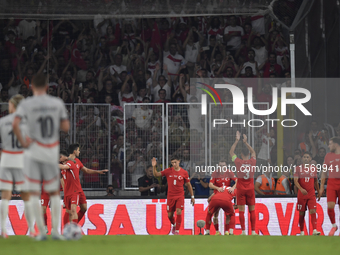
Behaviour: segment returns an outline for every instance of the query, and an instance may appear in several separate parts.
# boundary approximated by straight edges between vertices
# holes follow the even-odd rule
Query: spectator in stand
[[[271,173],[268,168],[267,171],[263,171],[263,174],[258,177],[257,178],[255,184],[255,191],[260,195],[274,195],[275,189],[275,180],[272,176],[271,178]]]
[[[187,39],[184,42],[183,47],[183,51],[185,51],[185,56],[186,66],[187,66],[189,70],[189,74],[193,75],[194,71],[194,68],[201,45],[203,44],[204,38],[197,30],[194,26],[189,31]],[[199,41],[195,40],[195,37],[199,36]]]
[[[168,100],[166,100],[166,90],[164,89],[160,89],[158,92],[159,100],[158,100],[154,103],[164,103],[164,107],[166,107],[166,104],[171,102]]]
[[[158,179],[153,176],[153,170],[152,166],[148,166],[145,171],[145,175],[139,178],[138,181],[139,192],[141,193],[141,196],[157,196],[157,194],[161,192],[161,187],[159,184],[159,183]]]
[[[116,77],[124,71],[127,71],[127,67],[124,65],[122,65],[122,58],[123,60],[122,54],[116,54],[114,58],[114,64],[109,67],[110,73],[110,74],[115,76]]]
[[[151,122],[153,115],[153,110],[148,108],[150,107],[147,105],[143,105],[143,104],[139,107],[134,109],[134,110],[132,114],[132,119],[136,120],[135,121],[135,124],[137,128],[145,131],[149,130],[151,127]],[[150,103],[150,99],[148,97],[144,97],[143,99],[143,103],[146,104]]]
[[[167,66],[168,74],[173,81],[176,77],[175,76],[177,73],[181,65],[185,65],[186,63],[186,61],[183,56],[178,53],[177,52],[177,46],[175,43],[171,43],[169,46],[169,52],[164,52],[164,55],[163,64]]]
[[[269,78],[270,76],[270,74],[275,73],[277,77],[280,77],[282,72],[282,69],[280,65],[278,64],[277,63],[277,58],[276,53],[272,52],[269,54],[268,62],[265,63],[263,67],[263,77],[265,78]]]
[[[325,148],[321,147],[321,149],[320,147],[317,154],[314,158],[313,156],[313,160],[315,160],[316,161],[318,165],[322,165],[324,161],[325,156],[327,152],[326,152]]]
[[[292,186],[290,180],[289,181],[290,175],[290,171],[283,171],[281,176],[277,181],[275,192],[276,195],[288,195],[292,194]]]
[[[106,79],[103,83],[103,76],[105,69],[101,67],[100,72],[98,79],[98,83],[99,101],[100,103],[104,103],[106,96],[110,96],[113,104],[118,106],[119,105],[119,101],[118,96],[115,90],[114,91],[113,81],[110,79]]]
[[[225,28],[224,33],[224,42],[228,43],[227,44],[228,49],[232,50],[236,50],[240,47],[241,43],[241,38],[244,34],[243,28],[239,26],[237,26],[237,23],[236,16],[231,16],[229,19],[229,21],[230,25]]]
[[[106,193],[105,197],[111,197],[116,196],[114,194],[114,190],[113,185],[108,185],[106,190],[107,194]]]
[[[269,133],[267,133],[267,125],[265,125],[257,131],[256,132],[257,136],[260,138],[261,142],[261,147],[259,152],[257,156],[257,165],[261,166],[268,166],[269,161],[271,160],[270,155],[270,153],[275,144],[275,129],[271,127]]]
[[[191,176],[190,181],[195,193],[195,196],[200,196],[209,197],[210,193],[209,185],[210,179],[208,176],[207,178],[203,172],[196,172]]]
[[[257,35],[252,41],[251,41],[250,41],[253,34],[253,32],[252,30],[251,35],[248,39],[248,48],[250,48],[250,47],[254,50],[255,56],[255,60],[257,63],[259,67],[259,69],[262,69],[262,67],[265,63],[268,57],[268,52],[267,50],[268,46],[267,42],[264,38],[264,37],[258,34]],[[252,42],[253,45],[251,47],[250,43]]]
[[[245,68],[247,67],[251,67],[252,69],[252,73],[255,75],[257,75],[258,64],[256,60],[255,62],[255,51],[253,49],[249,49],[251,50],[248,50],[248,61],[243,64],[243,68],[244,67],[241,72],[241,74],[245,75]]]
[[[132,160],[127,163],[127,167],[128,177],[130,176],[131,186],[138,187],[138,179],[144,175],[146,167],[146,162],[144,157],[142,153],[138,151],[135,151],[131,159]]]
[[[121,161],[125,160],[124,159],[124,137],[121,133],[120,135],[118,135],[116,144],[113,148],[113,151],[117,154],[117,158]]]
[[[126,118],[131,118],[133,113],[134,107],[129,106],[129,107],[124,108],[125,103],[132,103],[134,102],[136,97],[137,87],[132,75],[130,74],[128,75],[127,75],[123,85],[121,88],[120,92],[118,93],[118,97],[120,102],[120,106],[125,110],[125,114]]]
[[[157,76],[161,66],[157,65],[153,76],[153,81],[152,85],[153,87],[152,91],[153,99],[154,102],[158,101],[160,98],[158,93],[160,89],[164,89],[166,92],[166,98],[164,99],[171,100],[171,88],[168,83],[168,82],[165,77],[166,76],[160,75],[158,77],[158,83],[157,80]]]

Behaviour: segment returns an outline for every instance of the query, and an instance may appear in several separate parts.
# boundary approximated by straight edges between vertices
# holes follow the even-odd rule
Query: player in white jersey
[[[8,215],[8,206],[12,193],[13,185],[15,185],[15,190],[21,191],[21,196],[24,201],[24,207],[25,215],[30,231],[30,235],[34,236],[35,234],[32,216],[32,211],[29,199],[29,195],[25,181],[23,170],[24,165],[23,160],[24,151],[13,132],[12,125],[15,115],[14,113],[20,101],[25,98],[21,95],[15,95],[9,100],[8,107],[10,114],[0,119],[0,133],[2,141],[2,156],[0,164],[0,175],[1,205],[1,235],[3,238],[7,238],[6,225],[6,219]]]
[[[61,213],[59,187],[59,181],[60,171],[58,167],[59,159],[59,132],[61,130],[67,133],[69,129],[69,122],[65,106],[61,99],[46,94],[48,86],[47,80],[45,75],[39,74],[32,79],[32,84],[33,96],[22,101],[17,109],[13,123],[13,130],[22,146],[27,149],[24,158],[24,164],[28,167],[26,178],[28,182],[30,194],[30,199],[32,202],[32,208],[39,231],[39,235],[35,238],[38,240],[45,240],[46,236],[44,227],[42,211],[39,200],[40,196],[41,182],[44,181],[44,189],[50,196],[51,207],[52,229],[51,235],[53,239],[63,239],[58,230]],[[19,123],[24,120],[27,122],[27,136],[24,138],[21,133]]]

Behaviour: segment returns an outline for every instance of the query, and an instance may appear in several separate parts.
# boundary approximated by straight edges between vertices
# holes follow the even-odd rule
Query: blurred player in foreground
[[[212,196],[210,203],[209,203],[207,212],[205,230],[206,235],[210,235],[211,218],[213,214],[221,209],[222,209],[227,217],[230,218],[235,215],[234,214],[234,210],[232,202],[231,202],[234,196],[234,191],[235,190],[230,187],[223,186],[221,191],[220,191]],[[235,226],[235,221],[230,221],[230,229],[233,230]],[[232,189],[232,192],[229,191]]]
[[[86,197],[83,191],[80,183],[79,174],[80,170],[87,174],[104,174],[108,172],[108,169],[98,171],[86,168],[77,157],[79,157],[80,153],[79,144],[71,144],[68,149],[69,153],[69,159],[65,165],[59,165],[60,169],[63,169],[62,173],[64,181],[64,200],[65,206],[67,210],[66,215],[69,211],[69,220],[78,223],[82,218],[87,210],[87,206]],[[77,206],[80,206],[80,210],[77,214]],[[67,221],[64,217],[64,224],[66,220]]]
[[[182,210],[184,210],[184,185],[186,185],[188,189],[191,196],[191,202],[193,206],[195,203],[195,201],[192,187],[189,179],[188,172],[179,166],[180,160],[178,156],[172,156],[171,161],[172,167],[166,169],[160,172],[157,172],[157,163],[156,158],[152,158],[153,173],[155,177],[166,176],[168,185],[167,206],[168,217],[172,225],[172,233],[175,235],[179,235],[179,231],[182,221]],[[176,210],[176,219],[175,221],[174,214]]]
[[[340,137],[334,137],[329,140],[329,146],[330,152],[325,155],[323,169],[321,177],[321,181],[320,194],[323,194],[325,182],[328,174],[327,191],[327,199],[328,215],[332,224],[332,228],[330,232],[329,231],[329,236],[334,236],[334,235],[338,228],[335,222],[335,213],[334,209],[337,202],[340,209],[340,170],[339,172],[340,164]]]
[[[316,229],[316,210],[317,206],[314,187],[318,193],[318,201],[320,201],[321,195],[319,191],[319,184],[318,184],[316,167],[310,164],[313,155],[309,152],[304,152],[302,159],[303,164],[295,168],[294,179],[294,183],[298,190],[297,201],[297,209],[299,212],[299,217],[300,235],[304,235],[304,223],[305,212],[308,208],[310,214],[312,227],[313,227],[313,235],[321,235]]]
[[[13,132],[12,125],[15,115],[14,113],[19,103],[25,98],[21,95],[15,95],[10,99],[8,104],[10,114],[0,119],[0,133],[2,141],[2,154],[0,166],[0,176],[1,202],[1,234],[3,238],[7,238],[6,227],[6,219],[8,215],[8,205],[12,195],[13,183],[15,186],[15,190],[21,191],[21,197],[24,202],[24,212],[29,228],[31,237],[35,235],[32,216],[32,211],[31,204],[29,200],[29,196],[28,189],[24,174],[24,151]]]
[[[209,186],[214,192],[208,199],[209,204],[213,196],[219,192],[223,191],[225,187],[228,187],[228,192],[231,193],[234,191],[237,183],[237,179],[235,175],[231,170],[227,168],[227,161],[224,159],[220,159],[218,166],[222,168],[220,170],[213,173],[209,183]],[[215,228],[216,232],[216,235],[220,235],[218,219],[219,211],[219,209],[215,211],[213,219],[213,224]],[[229,233],[229,224],[226,224],[225,229],[227,236]],[[236,183],[230,188],[232,179]]]
[[[27,148],[24,158],[24,164],[28,169],[26,177],[28,182],[32,207],[39,233],[35,240],[46,240],[46,235],[44,225],[42,212],[39,199],[40,195],[41,183],[44,182],[44,189],[50,194],[51,207],[52,229],[51,235],[53,239],[59,240],[64,239],[58,232],[61,210],[60,204],[59,183],[60,171],[58,167],[59,157],[59,134],[61,130],[67,133],[70,126],[65,106],[62,100],[46,94],[48,88],[47,77],[41,73],[33,77],[32,84],[33,96],[22,101],[17,109],[13,123],[13,129],[14,133],[23,147]],[[21,132],[20,122],[27,120],[28,136],[24,137]]]
[[[244,215],[245,209],[245,205],[248,205],[248,209],[250,214],[250,218],[252,233],[252,235],[258,235],[255,231],[256,224],[255,205],[254,175],[255,171],[256,161],[256,154],[254,150],[247,142],[247,136],[243,133],[243,142],[245,146],[241,151],[241,160],[234,152],[239,141],[241,135],[239,131],[237,131],[235,141],[230,150],[230,155],[236,167],[238,180],[236,185],[237,191],[236,201],[238,206],[239,212],[239,217],[242,230],[242,235],[246,235],[245,228],[245,219]],[[249,153],[251,157],[249,160]]]

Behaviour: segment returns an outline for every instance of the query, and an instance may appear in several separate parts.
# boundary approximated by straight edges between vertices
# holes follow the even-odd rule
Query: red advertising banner
[[[171,226],[167,217],[166,204],[166,199],[130,199],[126,200],[88,200],[88,210],[80,224],[85,235],[166,235],[170,234]],[[256,213],[257,221],[256,228],[260,235],[295,235],[300,233],[298,222],[298,213],[296,210],[296,198],[260,198],[256,200]],[[180,231],[180,235],[198,235],[199,229],[195,223],[199,220],[205,220],[207,205],[207,199],[196,199],[196,203],[194,207],[190,204],[190,200],[186,198],[182,225]],[[9,216],[7,220],[7,233],[10,235],[24,235],[28,233],[28,228],[23,211],[24,210],[23,201],[18,201],[14,200],[10,202],[9,211]],[[327,202],[325,197],[317,205],[317,229],[323,234],[327,235],[331,228],[331,224],[327,212]],[[306,213],[305,222],[305,234],[311,234],[312,230],[308,213]],[[220,212],[219,219],[220,231],[224,232],[224,215]],[[236,227],[234,234],[241,234],[238,216],[238,211],[236,210]],[[336,214],[337,223],[339,226],[339,212],[337,206],[335,210]],[[249,218],[246,212],[246,229],[250,225]],[[48,226],[50,230],[50,214],[48,209]],[[211,227],[211,234],[215,233],[214,227]]]

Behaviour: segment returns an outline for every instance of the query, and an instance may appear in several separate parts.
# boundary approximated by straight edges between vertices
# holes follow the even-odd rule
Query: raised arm
[[[233,157],[236,155],[234,152],[238,143],[240,139],[240,132],[238,131],[237,130],[236,135],[235,141],[231,148],[229,152],[230,156]]]
[[[108,170],[107,169],[101,170],[93,170],[88,168],[87,169],[84,165],[80,170],[85,173],[88,174],[104,174],[108,172]]]
[[[157,163],[156,158],[153,157],[152,161],[153,171],[153,175],[156,177],[160,177],[162,176],[161,172],[158,172],[157,169]]]
[[[246,146],[250,152],[251,156],[252,157],[256,157],[256,154],[254,149],[248,144],[247,139],[247,137],[244,133],[243,136],[243,142]]]

